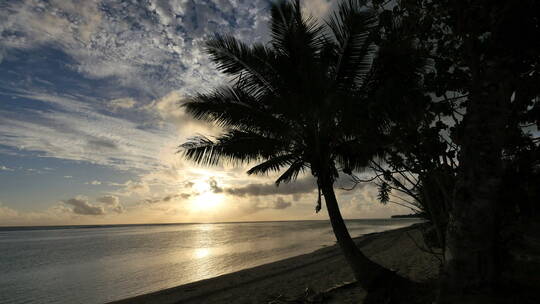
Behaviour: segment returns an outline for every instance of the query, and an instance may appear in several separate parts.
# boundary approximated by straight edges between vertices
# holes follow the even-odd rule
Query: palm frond
[[[384,182],[380,185],[379,184],[377,197],[380,202],[385,205],[386,204],[389,202],[390,198],[391,188],[388,183]]]
[[[355,138],[339,143],[334,149],[334,157],[336,161],[342,169],[344,173],[349,174],[354,171],[361,171],[367,167],[372,159],[382,157],[384,153],[383,144],[380,140],[377,140],[374,136],[370,138]]]
[[[296,12],[294,6],[290,2],[285,0],[277,1],[272,4],[271,8],[270,31],[272,39],[272,44],[275,49],[279,49],[286,50],[288,46],[288,42],[290,34],[290,32],[294,25],[295,16],[294,16]]]
[[[282,183],[288,183],[297,179],[298,175],[305,170],[305,164],[303,161],[299,160],[290,165],[290,166],[275,182],[278,186]]]
[[[305,18],[303,17],[299,0],[292,1],[282,0],[272,5],[271,10],[270,30],[272,39],[271,42],[275,50],[293,58],[300,58],[300,56],[305,56],[312,57],[320,48],[323,42],[324,34],[324,27],[318,24],[315,19],[311,17]]]
[[[385,34],[385,39],[380,43],[376,58],[374,60],[374,68],[369,78],[363,84],[362,90],[366,92],[377,107],[377,111],[387,113],[392,120],[402,121],[409,116],[423,116],[425,104],[426,100],[423,87],[423,78],[428,66],[428,55],[423,52],[412,39],[403,33],[407,30],[403,29],[399,21],[392,21],[392,27],[388,28]]]
[[[230,75],[244,78],[249,77],[251,90],[254,91],[266,90],[273,93],[275,90],[269,78],[276,72],[272,70],[271,65],[267,64],[273,55],[271,51],[262,45],[258,44],[252,47],[250,47],[232,36],[216,34],[214,38],[210,40],[206,43],[206,51],[210,54],[212,61],[216,63],[219,70]]]
[[[221,162],[240,163],[247,163],[263,159],[267,159],[282,153],[283,148],[283,143],[278,140],[262,136],[255,133],[236,130],[232,130],[212,140],[204,136],[199,136],[191,138],[185,143],[180,146],[181,150],[186,158],[193,161],[198,164],[209,165],[216,165]]]
[[[341,3],[338,10],[327,22],[327,23],[333,34],[336,41],[336,52],[338,56],[335,69],[335,82],[338,88],[348,90],[357,83],[361,83],[369,71],[371,67],[376,47],[370,39],[373,32],[377,24],[377,18],[375,12],[366,8],[366,1],[356,0],[348,0]]]
[[[187,113],[191,115],[196,119],[213,122],[222,127],[238,129],[261,133],[273,133],[286,130],[287,126],[284,122],[267,111],[267,107],[248,93],[238,88],[224,87],[215,89],[212,93],[204,94],[198,94],[183,105]]]
[[[297,154],[283,154],[285,155],[280,155],[272,158],[268,160],[253,167],[246,172],[250,175],[255,174],[266,174],[269,172],[276,172],[280,171],[283,167],[287,165],[291,165],[297,158]]]

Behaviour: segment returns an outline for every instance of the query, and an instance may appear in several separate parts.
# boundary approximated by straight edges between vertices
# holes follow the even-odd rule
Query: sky
[[[0,0],[0,226],[196,222],[327,219],[327,212],[314,213],[317,196],[314,178],[302,175],[295,183],[275,187],[274,176],[249,176],[244,172],[249,168],[227,166],[201,167],[182,159],[177,147],[192,135],[216,135],[221,131],[207,123],[196,121],[185,114],[180,106],[185,99],[196,92],[206,92],[229,81],[218,72],[200,45],[215,33],[231,34],[248,43],[268,41],[269,2],[264,0],[158,0],[136,1]],[[376,187],[365,183],[350,191],[336,190],[344,218],[381,218],[410,212],[402,207],[378,204]],[[324,0],[306,0],[303,9],[314,17],[324,18],[335,4]],[[338,187],[351,185],[345,176],[338,181]]]

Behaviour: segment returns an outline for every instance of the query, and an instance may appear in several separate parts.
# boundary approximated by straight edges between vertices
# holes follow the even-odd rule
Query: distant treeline
[[[421,218],[426,216],[424,214],[414,213],[410,213],[412,214],[400,215],[392,215],[391,218]]]

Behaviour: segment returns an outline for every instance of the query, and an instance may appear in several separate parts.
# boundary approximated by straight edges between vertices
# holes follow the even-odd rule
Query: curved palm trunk
[[[388,279],[397,277],[394,272],[387,269],[372,261],[360,251],[352,239],[343,220],[333,188],[333,183],[328,177],[318,177],[326,203],[332,227],[338,243],[357,280],[362,288],[369,292],[375,290],[388,286]]]

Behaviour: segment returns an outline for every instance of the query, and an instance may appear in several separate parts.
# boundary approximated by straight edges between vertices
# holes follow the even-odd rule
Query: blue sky
[[[226,78],[217,72],[201,48],[201,43],[216,32],[232,34],[248,43],[267,40],[268,1],[259,0],[147,1],[11,1],[0,1],[0,225],[26,225],[210,221],[296,219],[325,219],[325,214],[314,215],[314,182],[305,176],[296,184],[277,189],[272,184],[272,177],[246,177],[244,168],[200,168],[186,162],[176,152],[177,146],[196,133],[217,134],[218,129],[191,119],[177,106],[189,95],[227,82]],[[375,189],[368,185],[356,191],[341,194],[344,214],[349,217],[381,217],[406,210],[379,206],[375,201]],[[315,16],[324,16],[332,6],[327,0],[305,1],[305,9]]]

